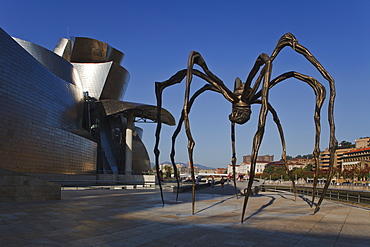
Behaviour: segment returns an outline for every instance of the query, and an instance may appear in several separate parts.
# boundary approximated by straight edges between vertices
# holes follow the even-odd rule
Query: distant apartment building
[[[344,153],[342,159],[342,170],[346,169],[359,168],[365,169],[370,167],[370,147],[365,147],[367,148],[361,148],[352,150]]]
[[[324,170],[328,170],[329,166],[330,158],[330,153],[329,149],[325,149],[325,151],[321,152],[320,151],[319,160],[319,169]],[[342,167],[342,160],[344,153],[345,153],[354,149],[352,148],[338,148],[336,151],[336,156],[334,162],[334,168],[341,169]],[[315,166],[314,162],[313,165],[314,166]]]
[[[342,170],[351,166],[355,164],[360,164],[356,161],[362,160],[362,163],[368,161],[366,154],[366,148],[370,147],[370,137],[364,137],[366,138],[355,139],[355,148],[338,148],[336,151],[336,155],[334,163],[334,168]],[[319,160],[319,168],[326,171],[329,167],[330,155],[328,148],[326,150],[320,153]],[[357,150],[365,149],[361,151],[357,151]],[[342,163],[345,162],[345,164]]]

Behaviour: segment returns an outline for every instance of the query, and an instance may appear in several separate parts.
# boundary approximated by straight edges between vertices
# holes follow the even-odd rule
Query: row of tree
[[[360,181],[368,181],[370,174],[370,167],[360,168],[362,167],[353,167],[350,169],[344,169],[342,172],[339,168],[335,168],[334,173],[334,177],[341,178],[347,181],[354,182],[355,180]],[[274,166],[269,166],[264,169],[262,175],[261,173],[262,178],[274,180],[284,179],[285,180],[289,180],[289,177],[286,171],[285,167],[279,166],[278,167]],[[314,178],[314,172],[311,163],[303,168],[295,168],[290,171],[294,179],[299,179]],[[327,178],[327,170],[320,170],[318,178]]]

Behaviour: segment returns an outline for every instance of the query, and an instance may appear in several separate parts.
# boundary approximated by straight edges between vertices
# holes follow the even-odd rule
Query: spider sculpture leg
[[[162,201],[162,206],[164,206],[164,202],[163,191],[161,183],[162,178],[160,174],[159,165],[159,157],[160,153],[159,146],[160,138],[160,134],[162,126],[161,116],[162,100],[162,94],[164,89],[169,86],[173,85],[177,83],[180,83],[185,76],[186,74],[186,70],[182,70],[180,71],[179,71],[173,76],[168,80],[163,82],[156,82],[155,84],[155,88],[157,103],[157,125],[155,134],[156,140],[154,149],[155,159],[157,178],[160,190],[161,197]],[[179,187],[179,183],[177,180],[178,185]]]
[[[263,76],[263,80],[261,100],[261,106],[258,124],[257,131],[253,139],[253,144],[251,158],[251,164],[249,180],[246,194],[245,194],[241,219],[241,223],[243,223],[247,203],[250,195],[255,173],[256,163],[258,153],[264,133],[265,129],[266,118],[268,111],[268,87],[270,79],[271,74],[271,62],[272,61],[268,60],[265,65],[266,70]]]
[[[278,129],[281,141],[282,149],[282,156],[281,156],[285,166],[287,174],[292,182],[293,187],[294,191],[294,201],[296,201],[296,196],[297,192],[294,179],[289,171],[289,168],[287,163],[286,150],[286,145],[284,136],[283,129],[277,114],[274,108],[269,104],[268,103],[268,108],[271,113],[273,116],[273,120],[276,124]]]
[[[296,193],[297,193],[294,179],[292,176],[291,172],[289,172],[289,168],[287,163],[286,150],[286,144],[283,129],[279,118],[275,109],[268,103],[268,110],[273,116],[273,120],[275,123],[279,132],[282,148],[282,156],[281,156],[285,166],[286,171],[292,183],[295,198],[294,201],[296,200]],[[253,103],[254,104],[262,104],[261,101],[258,100]]]
[[[177,127],[174,132],[172,136],[172,145],[171,152],[170,156],[171,162],[174,168],[176,179],[177,177],[177,181],[179,181],[176,167],[175,160],[175,147],[176,139],[181,130],[182,125],[184,121],[184,111],[182,111],[181,117],[178,123]],[[209,84],[205,84],[205,85],[193,94],[189,101],[189,105],[188,110],[190,114],[190,112],[191,108],[195,100],[199,95],[208,90],[212,90],[218,92],[214,87],[213,85]],[[178,184],[177,191],[176,200],[178,200],[179,188],[179,182],[176,184]]]
[[[262,104],[261,111],[260,115],[259,128],[254,138],[254,143],[252,152],[251,171],[246,195],[243,206],[242,219],[242,223],[244,219],[244,216],[254,177],[255,161],[258,152],[260,141],[262,140],[266,118],[267,111],[265,114],[264,104],[263,99],[265,99],[265,104],[267,104],[267,109],[273,114],[274,120],[278,127],[282,144],[283,149],[283,153],[282,157],[286,165],[286,154],[285,141],[283,133],[282,127],[278,118],[276,112],[272,107],[266,100],[268,95],[268,91],[275,85],[280,82],[289,78],[293,77],[309,84],[313,89],[316,95],[316,106],[315,115],[316,131],[320,134],[320,113],[321,107],[325,98],[325,88],[313,78],[296,72],[288,72],[276,78],[269,83],[268,84],[267,89],[265,89],[266,82],[264,83],[262,91],[256,94],[255,97],[257,100],[261,95],[262,99],[261,101],[256,100],[255,103],[259,103]],[[294,180],[286,167],[288,174],[294,185]]]
[[[195,142],[192,136],[189,119],[190,106],[189,102],[190,90],[190,86],[192,81],[193,73],[193,67],[195,63],[201,59],[200,54],[198,55],[197,53],[191,52],[189,56],[188,63],[186,78],[186,85],[184,105],[183,110],[183,114],[185,129],[188,140],[188,153],[189,161],[191,169],[192,187],[192,213],[194,216],[195,210],[195,180],[194,167],[193,152],[195,144]]]
[[[182,70],[178,72],[168,80],[163,82],[157,82],[156,85],[157,109],[157,117],[156,140],[154,151],[156,158],[156,162],[157,174],[161,190],[161,194],[163,205],[164,203],[163,194],[160,181],[159,172],[159,145],[161,126],[160,110],[162,105],[162,93],[165,88],[172,85],[179,83],[186,77],[186,87],[183,114],[184,121],[186,132],[188,139],[188,152],[191,169],[193,183],[192,186],[192,212],[194,215],[195,193],[195,180],[193,162],[193,151],[195,143],[193,139],[191,134],[189,120],[188,115],[190,110],[189,106],[190,85],[192,80],[192,76],[195,75],[206,81],[214,87],[216,91],[220,92],[228,101],[232,102],[238,100],[237,96],[236,96],[224,85],[222,81],[211,72],[209,70],[204,60],[201,55],[197,52],[192,51],[189,56],[188,63],[188,67],[186,70]],[[203,69],[204,73],[203,73],[198,70],[192,68],[195,64],[200,66]]]
[[[236,158],[235,141],[235,123],[233,122],[231,122],[231,135],[232,153],[232,159],[231,159],[233,171],[233,180],[235,192],[236,198],[239,199],[238,196],[237,188],[236,183]]]
[[[325,87],[314,78],[297,72],[291,71],[293,72],[288,72],[281,75],[277,77],[270,82],[270,88],[283,81],[289,78],[295,78],[304,82],[305,82],[313,89],[316,96],[316,102],[314,118],[315,126],[316,130],[315,141],[315,147],[313,153],[315,158],[315,162],[316,168],[318,165],[318,158],[320,151],[319,146],[321,130],[320,118],[321,109],[324,102],[326,96],[326,92]],[[311,207],[312,207],[314,201],[314,197],[312,200]],[[316,169],[315,173],[318,173],[318,169]]]
[[[285,46],[289,46],[298,53],[302,54],[307,60],[313,64],[319,72],[329,83],[330,92],[328,108],[328,118],[330,129],[330,138],[329,143],[330,159],[329,164],[328,177],[324,187],[320,198],[317,204],[314,212],[317,212],[325,196],[330,183],[333,172],[332,172],[335,159],[335,152],[337,145],[337,141],[335,137],[335,132],[334,113],[334,102],[336,93],[335,88],[334,80],[317,59],[311,54],[307,48],[299,44],[296,38],[291,33],[287,33],[280,38],[271,56],[272,61]],[[316,188],[316,184],[314,184],[314,189]],[[318,164],[315,168],[318,169]],[[319,159],[316,156],[315,159]],[[317,182],[317,177],[315,179]]]
[[[329,74],[307,49],[298,43],[294,36],[290,34],[285,34],[278,42],[271,57],[268,60],[260,76],[252,89],[245,88],[242,97],[250,97],[256,99],[261,98],[261,108],[258,129],[254,137],[253,147],[252,151],[251,168],[250,180],[249,180],[247,192],[244,202],[242,214],[242,221],[243,223],[245,211],[254,177],[255,163],[260,143],[263,137],[265,120],[267,112],[266,110],[268,102],[268,90],[275,84],[268,81],[271,73],[271,63],[283,47],[287,46],[291,46],[294,50],[303,55],[318,69],[325,79],[329,81],[330,87],[329,115],[330,133],[330,146],[333,158],[335,153],[336,142],[334,134],[335,130],[333,115],[333,110],[335,94],[334,81]],[[318,160],[319,150],[320,126],[319,124],[320,114],[319,114],[322,104],[318,98],[325,98],[320,96],[323,88],[321,84],[315,83],[313,87],[317,97],[315,114],[316,134],[315,142],[316,142],[314,154]],[[259,84],[263,76],[264,82],[261,91],[254,95],[254,92],[259,85]],[[326,192],[325,188],[316,209],[319,206]],[[302,77],[298,79],[308,82],[312,81]],[[290,76],[298,77],[294,73]],[[331,162],[331,167],[334,165]],[[326,184],[326,190],[328,185]]]

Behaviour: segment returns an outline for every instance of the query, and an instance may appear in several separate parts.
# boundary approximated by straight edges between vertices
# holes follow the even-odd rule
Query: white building
[[[251,167],[251,163],[247,162],[243,162],[239,164],[241,165],[236,165],[235,168],[237,174],[249,174]],[[268,162],[261,161],[257,161],[256,164],[255,174],[256,173],[263,173],[264,170],[266,165]],[[229,164],[228,166],[227,173],[229,174],[233,174],[233,166]]]

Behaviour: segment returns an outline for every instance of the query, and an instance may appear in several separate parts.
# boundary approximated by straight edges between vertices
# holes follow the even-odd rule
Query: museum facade
[[[140,176],[151,171],[149,157],[141,138],[142,129],[135,127],[135,118],[156,121],[156,106],[122,101],[129,79],[129,72],[120,65],[124,54],[106,43],[94,39],[79,37],[68,39],[60,39],[53,52],[33,43],[9,36],[4,30],[0,29],[0,161],[0,168],[15,172],[23,173],[51,181],[92,181],[102,179],[129,180],[128,176]],[[170,113],[162,109],[162,122],[171,125],[175,123]],[[127,176],[120,179],[119,176]]]

